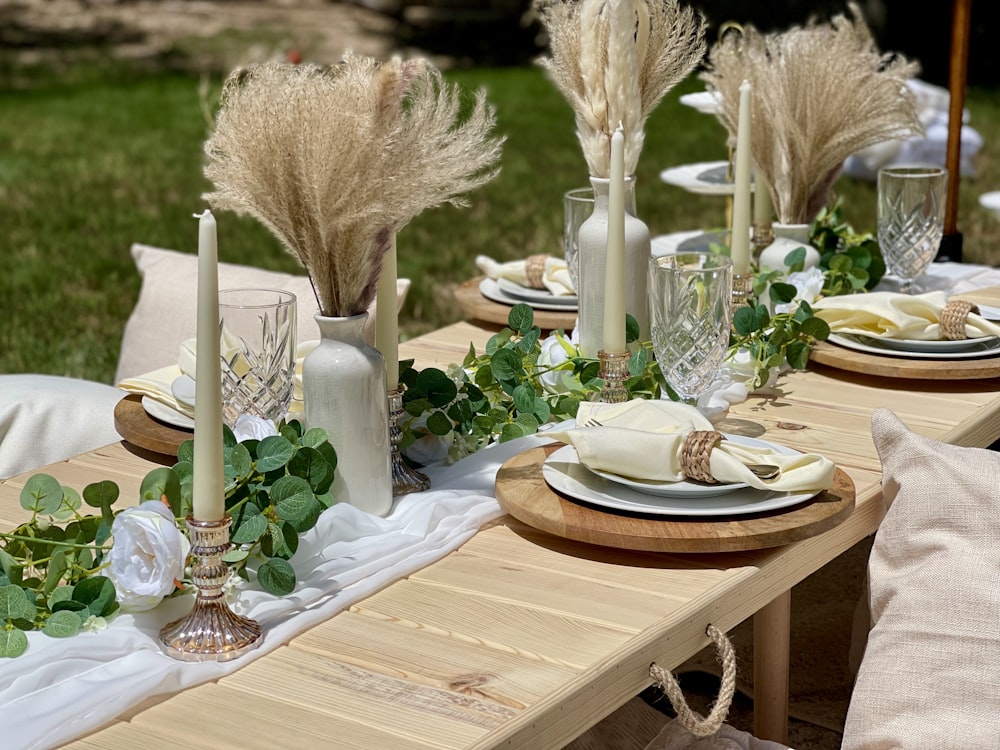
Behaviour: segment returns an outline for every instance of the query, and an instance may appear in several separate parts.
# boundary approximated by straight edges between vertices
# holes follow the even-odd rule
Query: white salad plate
[[[172,382],[171,387],[172,394],[178,402],[187,406],[193,408],[195,404],[195,393],[196,389],[194,379],[187,375],[181,375]]]
[[[507,279],[501,278],[496,280],[498,289],[509,296],[519,298],[525,301],[546,303],[555,305],[578,306],[578,295],[556,295],[547,289],[539,289],[527,287]]]
[[[158,401],[147,395],[144,395],[141,400],[141,404],[148,415],[160,421],[175,427],[183,429],[193,430],[194,426],[194,419]]]
[[[515,297],[502,291],[495,280],[485,277],[479,284],[480,293],[487,299],[507,305],[526,304],[534,309],[565,312],[577,310],[577,304],[556,304],[549,302],[541,302]]]
[[[584,466],[572,446],[566,446],[557,450],[548,457],[542,467],[543,478],[551,488],[569,497],[597,506],[636,513],[671,516],[717,516],[758,513],[781,509],[801,503],[817,495],[818,491],[796,492],[780,492],[760,490],[747,486],[738,487],[708,495],[693,491],[674,496],[655,495],[640,491],[603,477]],[[798,452],[783,446],[755,441],[782,453],[793,455]]]
[[[849,349],[878,355],[928,359],[939,359],[948,360],[989,357],[1000,355],[1000,337],[986,337],[954,341],[931,341],[900,339],[885,339],[852,334],[830,334],[827,342]]]

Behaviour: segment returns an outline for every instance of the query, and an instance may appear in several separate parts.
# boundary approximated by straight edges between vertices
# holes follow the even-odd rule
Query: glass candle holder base
[[[189,516],[187,523],[191,533],[191,553],[196,560],[192,568],[192,579],[198,590],[194,606],[186,616],[163,627],[159,635],[161,644],[168,655],[179,660],[188,662],[227,661],[234,659],[259,646],[262,641],[262,628],[255,620],[238,615],[232,611],[226,602],[223,587],[229,576],[229,568],[221,558],[231,547],[229,536],[231,517],[227,515],[217,521],[199,521]]]
[[[389,428],[391,451],[391,468],[393,491],[393,496],[429,490],[431,482],[428,476],[408,466],[403,459],[398,447],[401,437],[401,431],[399,424],[404,414],[404,410],[402,406],[402,397],[405,390],[404,385],[388,391],[389,407]]]
[[[746,274],[734,274],[732,285],[731,307],[733,315],[739,308],[749,306],[753,288],[753,283],[754,277],[752,273]]]
[[[607,403],[621,403],[628,400],[628,392],[624,384],[629,376],[628,363],[630,355],[628,351],[622,352],[607,352],[601,349],[598,353],[599,367],[598,377],[604,382],[600,395],[600,401]]]
[[[773,226],[770,222],[765,224],[754,224],[752,234],[752,252],[755,259],[759,257],[761,251],[773,243],[775,238]]]

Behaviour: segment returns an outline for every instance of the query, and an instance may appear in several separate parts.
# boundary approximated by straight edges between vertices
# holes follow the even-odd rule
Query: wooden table
[[[728,424],[806,451],[824,452],[849,474],[856,486],[857,507],[845,521],[823,534],[787,546],[751,552],[676,555],[615,550],[553,537],[504,516],[448,556],[393,584],[229,676],[139,708],[100,731],[69,744],[71,748],[127,749],[317,747],[435,750],[503,748],[558,749],[651,684],[650,663],[671,670],[710,643],[704,632],[709,623],[724,631],[755,615],[756,735],[784,741],[786,732],[790,588],[876,529],[882,515],[879,462],[870,435],[871,410],[888,406],[914,431],[954,444],[987,446],[1000,436],[1000,380],[924,381],[878,379],[821,367],[782,378],[780,392],[770,398],[752,398],[732,409]],[[151,465],[116,443],[46,469],[75,488],[99,478],[114,478],[127,496]],[[460,362],[470,342],[481,346],[492,330],[462,322],[401,345],[400,358],[415,357],[418,367]],[[22,477],[0,484],[0,521],[12,524],[23,515],[16,503]]]

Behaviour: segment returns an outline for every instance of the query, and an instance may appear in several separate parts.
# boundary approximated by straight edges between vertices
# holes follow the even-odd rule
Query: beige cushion
[[[131,252],[142,282],[138,300],[126,324],[114,383],[176,363],[180,344],[196,334],[197,270],[197,255],[159,248],[136,243],[132,245]],[[314,319],[318,306],[308,277],[220,262],[219,267],[219,289],[246,287],[273,288],[290,291],[297,296],[297,341],[301,343],[318,338],[318,331]],[[397,283],[397,309],[401,308],[409,287],[409,279],[399,279]],[[374,338],[374,302],[366,328],[369,342]]]
[[[889,509],[875,537],[868,566],[872,627],[851,700],[843,744],[844,750],[903,748],[911,750],[996,746],[1000,731],[1000,464],[1000,455],[990,450],[954,447],[913,433],[889,410],[877,409],[872,418],[873,436],[883,467],[883,494]]]

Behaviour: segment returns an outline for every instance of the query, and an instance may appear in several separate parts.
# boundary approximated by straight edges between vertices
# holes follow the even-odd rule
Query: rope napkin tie
[[[933,291],[922,294],[910,295],[894,292],[874,292],[826,297],[812,304],[815,315],[828,323],[832,332],[887,338],[922,340],[958,340],[988,336],[1000,336],[1000,326],[980,316],[978,308],[971,303],[960,300],[948,300],[945,291]]]
[[[496,280],[502,278],[528,288],[545,289],[557,296],[576,294],[569,272],[568,267],[564,259],[542,254],[537,254],[528,257],[527,259],[500,263],[484,255],[477,256],[476,263],[480,270],[490,278]]]
[[[547,437],[572,445],[585,466],[637,480],[651,482],[674,482],[689,479],[714,483],[744,483],[757,489],[781,491],[817,491],[832,488],[836,467],[832,461],[820,455],[803,453],[785,455],[767,447],[746,445],[725,439],[694,406],[663,400],[634,399],[623,404],[581,402],[577,415],[577,425],[594,419],[602,426],[586,426],[546,433]],[[779,467],[778,475],[767,479],[756,476],[748,467],[757,464],[769,464]]]

